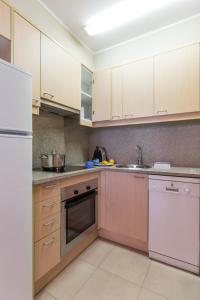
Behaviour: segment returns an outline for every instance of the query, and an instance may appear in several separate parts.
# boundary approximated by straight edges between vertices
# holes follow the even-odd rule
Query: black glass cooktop
[[[86,169],[85,166],[77,165],[66,165],[65,167],[55,168],[43,168],[43,171],[48,172],[53,172],[60,173],[69,172],[81,170]]]

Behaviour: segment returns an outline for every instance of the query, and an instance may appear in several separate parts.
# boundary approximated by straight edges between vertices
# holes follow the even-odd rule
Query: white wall
[[[122,64],[142,58],[154,55],[161,52],[185,45],[200,41],[200,15],[181,22],[162,29],[162,30],[152,32],[138,38],[122,44],[100,52],[95,54],[94,59],[94,68],[98,69],[110,67]]]
[[[70,54],[78,59],[81,63],[85,64],[88,68],[93,69],[93,56],[91,52],[85,47],[63,26],[59,22],[36,0],[8,0],[9,4],[14,7],[41,30],[57,41],[65,47]]]

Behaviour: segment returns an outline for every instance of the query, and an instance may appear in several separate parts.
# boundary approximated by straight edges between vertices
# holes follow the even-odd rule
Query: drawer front
[[[46,274],[46,273],[60,262],[60,230],[59,230],[54,233],[48,236],[35,244],[35,280],[37,280]]]
[[[47,199],[50,199],[57,196],[60,196],[60,187],[58,182],[51,182],[49,183],[43,184],[36,187],[36,194],[35,201],[38,202],[43,201]]]
[[[37,223],[36,221],[35,225],[35,241],[41,240],[41,239],[54,232],[58,229],[60,228],[60,213],[57,214],[52,216],[44,219],[41,221]]]
[[[42,220],[55,214],[60,212],[60,198],[61,197],[57,196],[35,204],[35,221],[38,222]]]

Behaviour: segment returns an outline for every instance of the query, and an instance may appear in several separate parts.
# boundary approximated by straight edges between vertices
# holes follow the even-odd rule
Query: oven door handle
[[[88,198],[92,196],[95,197],[97,193],[98,192],[94,190],[88,193],[86,194],[88,195],[83,194],[85,195],[80,195],[74,198],[71,199],[73,200],[67,201],[65,203],[65,207],[66,209],[71,208],[87,200],[88,200]]]

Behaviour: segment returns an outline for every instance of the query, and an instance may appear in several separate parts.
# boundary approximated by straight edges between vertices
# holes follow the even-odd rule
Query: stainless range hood
[[[40,110],[42,111],[46,111],[46,112],[58,115],[65,117],[66,116],[77,116],[77,118],[80,114],[80,111],[63,105],[62,104],[58,104],[45,99],[41,99],[41,105]]]

